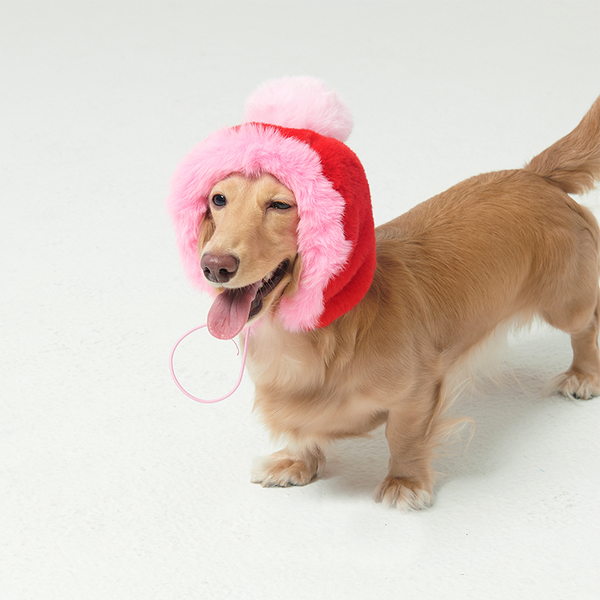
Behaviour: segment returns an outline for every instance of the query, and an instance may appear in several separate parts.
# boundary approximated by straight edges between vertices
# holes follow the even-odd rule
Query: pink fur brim
[[[172,191],[168,201],[168,207],[175,224],[178,245],[186,272],[193,282],[205,291],[214,294],[212,287],[208,285],[201,270],[197,246],[200,225],[207,209],[209,192],[217,182],[236,172],[251,178],[268,172],[294,192],[297,201],[299,218],[298,241],[303,266],[297,293],[291,298],[282,298],[279,314],[285,327],[293,332],[315,328],[324,309],[324,290],[330,280],[342,270],[352,250],[352,243],[345,239],[343,222],[345,201],[323,174],[320,157],[309,145],[292,137],[285,137],[274,127],[256,123],[247,123],[238,127],[221,130],[213,134],[191,152],[183,161],[176,172],[172,182]]]

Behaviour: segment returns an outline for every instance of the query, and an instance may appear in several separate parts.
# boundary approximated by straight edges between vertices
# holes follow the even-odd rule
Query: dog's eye
[[[268,206],[271,208],[278,210],[286,210],[291,208],[291,205],[284,202],[278,201],[274,201]]]
[[[215,194],[212,198],[212,204],[217,207],[221,207],[225,206],[227,202],[225,196],[221,194]]]

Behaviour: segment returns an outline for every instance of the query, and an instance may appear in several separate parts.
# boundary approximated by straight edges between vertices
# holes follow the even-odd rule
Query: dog
[[[281,304],[297,295],[304,259],[298,240],[299,214],[295,193],[270,173],[226,175],[210,189],[208,208],[200,223],[197,246],[200,268],[217,295],[211,312],[214,331],[226,326],[241,330],[241,338],[248,336],[248,370],[256,387],[255,406],[273,436],[287,440],[286,448],[261,461],[255,468],[251,480],[264,486],[304,486],[323,474],[326,448],[336,439],[365,435],[384,423],[390,454],[388,473],[375,492],[375,500],[404,510],[425,508],[433,503],[434,472],[431,465],[435,451],[453,426],[444,416],[453,398],[452,385],[456,374],[495,332],[514,321],[523,324],[537,317],[570,335],[573,352],[572,365],[552,382],[553,390],[569,397],[588,399],[600,393],[599,314],[600,231],[594,215],[568,195],[588,192],[600,176],[600,97],[573,131],[520,168],[475,176],[422,203],[397,218],[376,228],[376,267],[370,287],[358,304],[326,326],[293,332],[282,323]]]

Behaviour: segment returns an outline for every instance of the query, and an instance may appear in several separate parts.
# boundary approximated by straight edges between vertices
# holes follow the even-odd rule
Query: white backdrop
[[[183,396],[171,382],[166,362],[172,343],[186,330],[204,321],[208,303],[184,278],[164,204],[173,170],[191,147],[217,128],[238,123],[246,96],[265,79],[286,75],[315,75],[336,88],[352,109],[356,125],[348,143],[363,162],[371,184],[376,223],[381,223],[466,177],[488,170],[517,167],[575,127],[600,92],[600,6],[596,0],[410,1],[350,0],[39,2],[0,2],[1,200],[0,241],[0,597],[7,600],[122,599],[452,598],[592,600],[600,588],[600,524],[598,513],[600,458],[600,400],[575,403],[539,395],[545,381],[568,366],[571,352],[565,335],[540,329],[511,343],[512,351],[492,378],[481,377],[460,407],[478,422],[473,441],[440,462],[435,505],[427,511],[403,515],[372,503],[371,493],[386,471],[387,451],[381,430],[371,439],[338,443],[322,480],[304,488],[264,490],[249,483],[250,458],[272,449],[251,409],[253,390],[248,378],[234,397],[216,406],[199,406]],[[195,353],[196,368],[187,370],[199,393],[217,393],[238,368],[232,344],[214,349],[201,337],[191,339],[182,354]],[[582,199],[600,216],[598,192]]]

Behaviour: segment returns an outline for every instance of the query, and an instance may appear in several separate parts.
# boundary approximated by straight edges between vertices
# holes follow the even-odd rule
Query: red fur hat
[[[376,264],[375,236],[369,187],[362,165],[356,156],[344,143],[352,130],[352,118],[345,104],[318,79],[297,77],[267,82],[247,100],[244,124],[216,132],[199,145],[183,160],[174,177],[168,203],[178,237],[178,244],[185,268],[191,279],[204,290],[215,293],[203,276],[197,249],[199,226],[207,210],[210,190],[217,182],[234,173],[253,176],[269,172],[294,193],[298,207],[298,246],[303,262],[297,293],[281,299],[278,315],[287,329],[297,331],[326,326],[358,304],[371,286]]]

